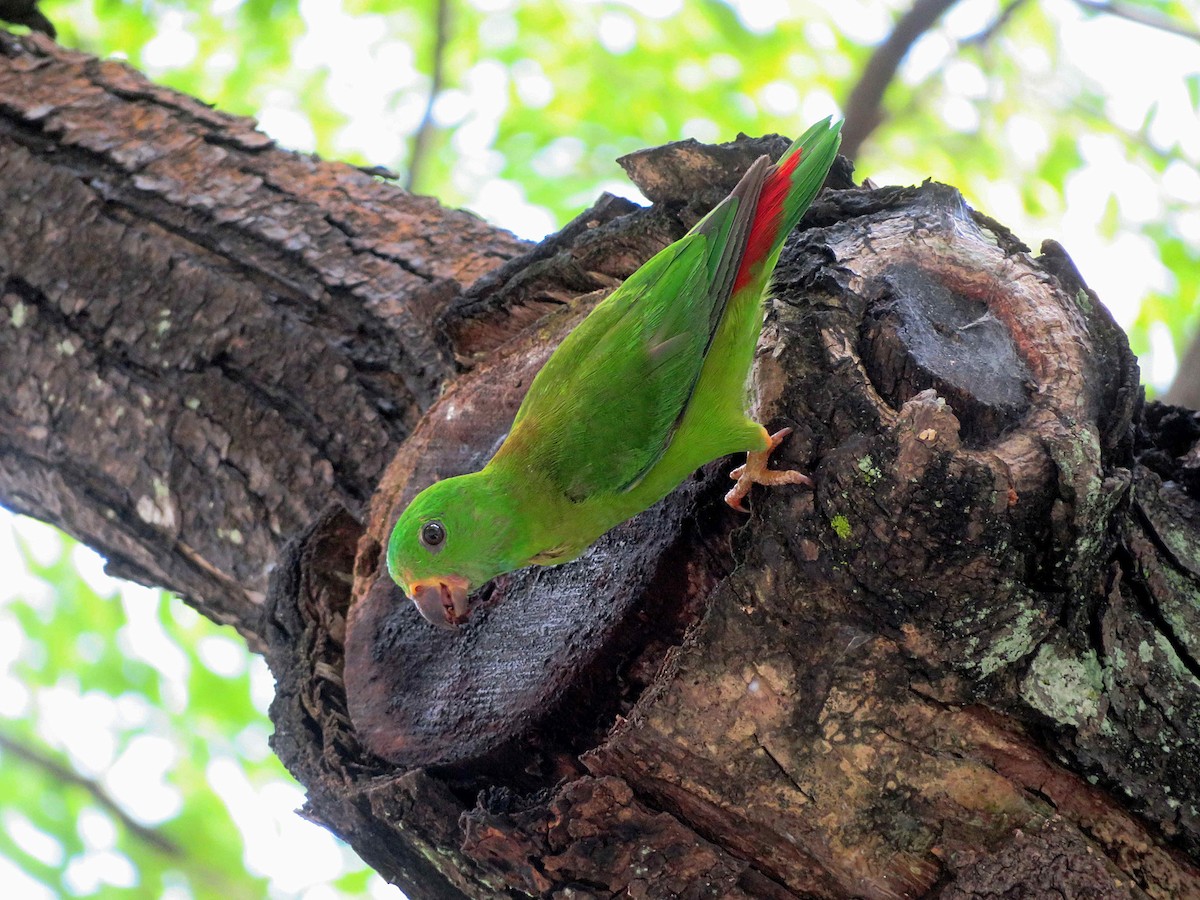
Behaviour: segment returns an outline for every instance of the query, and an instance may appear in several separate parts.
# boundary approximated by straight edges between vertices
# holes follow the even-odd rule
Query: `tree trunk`
[[[1035,255],[947,187],[855,189],[840,168],[783,253],[754,381],[762,420],[797,427],[776,462],[809,469],[817,487],[756,492],[748,520],[719,502],[726,464],[710,466],[662,503],[609,533],[577,563],[498,578],[481,613],[456,634],[426,627],[382,572],[380,547],[401,506],[428,481],[479,465],[497,444],[536,366],[597,297],[694,222],[774,140],[672,145],[624,161],[653,208],[607,198],[537,248],[358,170],[277,150],[248,123],[151,84],[126,68],[62,50],[44,39],[0,36],[0,501],[59,525],[106,553],[118,574],[170,587],[265,650],[278,680],[275,749],[310,792],[305,813],[345,837],[371,865],[414,897],[1200,896],[1197,731],[1200,727],[1200,416],[1143,403],[1127,342],[1056,244]]]

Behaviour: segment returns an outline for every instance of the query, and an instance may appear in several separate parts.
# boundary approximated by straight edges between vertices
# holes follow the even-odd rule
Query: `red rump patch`
[[[791,188],[791,177],[800,160],[801,154],[799,150],[779,164],[765,182],[760,194],[754,220],[751,226],[745,250],[733,286],[735,293],[751,281],[755,270],[765,259],[770,252],[777,237],[785,200]]]

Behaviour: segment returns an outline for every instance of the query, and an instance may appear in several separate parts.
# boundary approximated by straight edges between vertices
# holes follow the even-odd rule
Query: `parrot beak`
[[[423,618],[433,625],[445,628],[453,628],[465,622],[469,614],[469,606],[467,600],[469,585],[468,580],[459,576],[448,575],[434,577],[414,582],[410,585],[409,594]]]

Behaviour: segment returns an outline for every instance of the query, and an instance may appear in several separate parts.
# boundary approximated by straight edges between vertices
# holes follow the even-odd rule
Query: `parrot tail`
[[[764,280],[773,269],[786,239],[815,197],[822,185],[839,147],[842,122],[833,124],[830,116],[814,125],[792,144],[767,175],[759,197],[755,214],[733,287],[735,293],[749,284]]]

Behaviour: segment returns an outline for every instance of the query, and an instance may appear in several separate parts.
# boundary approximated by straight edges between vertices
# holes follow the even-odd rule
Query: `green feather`
[[[746,383],[762,322],[762,296],[786,237],[815,196],[836,153],[840,126],[825,120],[807,131],[774,167],[765,156],[750,167],[736,189],[681,239],[658,253],[599,305],[565,339],[533,381],[503,445],[481,472],[437,483],[420,494],[398,520],[388,544],[388,566],[393,578],[411,595],[414,583],[453,576],[477,587],[497,574],[530,564],[551,564],[574,558],[604,532],[662,498],[700,465],[729,453],[766,449],[766,430],[745,415]],[[437,520],[445,529],[445,542],[432,551],[418,540],[423,524]],[[799,164],[785,164],[798,151]]]

